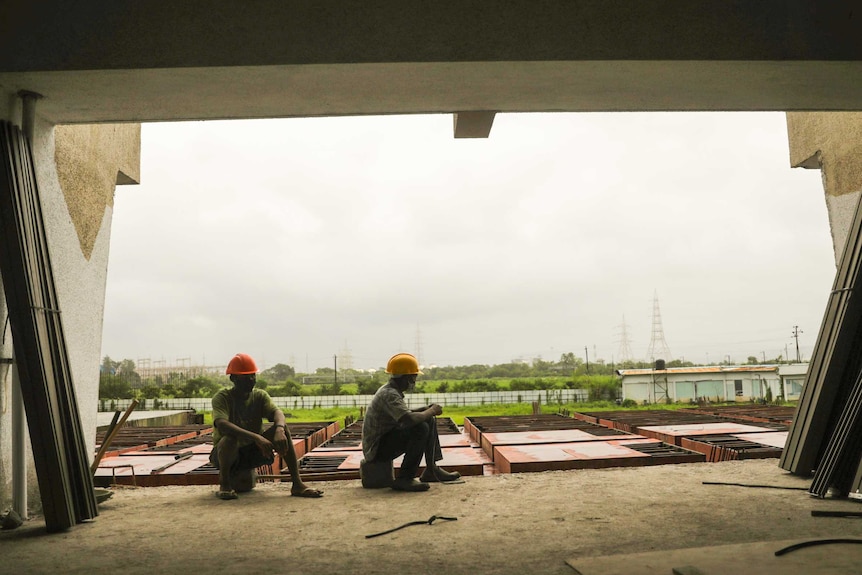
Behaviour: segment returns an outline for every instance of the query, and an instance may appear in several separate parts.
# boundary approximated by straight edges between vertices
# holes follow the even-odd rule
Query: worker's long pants
[[[403,453],[405,455],[397,475],[399,479],[412,480],[417,474],[424,454],[426,466],[442,459],[442,455],[435,417],[429,420],[408,428],[397,428],[382,436],[378,449],[375,461],[393,460]]]

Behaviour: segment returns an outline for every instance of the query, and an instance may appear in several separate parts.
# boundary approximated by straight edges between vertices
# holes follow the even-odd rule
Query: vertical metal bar
[[[53,274],[30,144],[21,131],[7,122],[0,122],[0,232],[0,265],[4,277],[3,288],[6,295],[21,386],[47,527],[49,531],[58,531],[98,515],[86,447],[73,385]],[[31,98],[25,107],[31,123],[34,117]]]
[[[24,405],[22,392],[17,370],[13,362],[11,367],[12,377],[12,426],[13,448],[12,458],[13,478],[13,508],[23,520],[28,518],[27,482],[27,470],[25,456],[26,419],[24,415]]]
[[[37,100],[42,98],[42,94],[26,90],[22,90],[17,93],[22,100],[23,107],[22,110],[22,131],[27,139],[32,143],[34,139],[35,129],[35,105]]]
[[[788,441],[779,463],[782,468],[798,475],[809,475],[819,464],[827,442],[835,427],[842,402],[849,394],[859,368],[858,352],[860,341],[860,321],[862,317],[862,297],[852,298],[852,291],[862,286],[862,197],[860,197],[829,298],[794,420],[789,432]]]

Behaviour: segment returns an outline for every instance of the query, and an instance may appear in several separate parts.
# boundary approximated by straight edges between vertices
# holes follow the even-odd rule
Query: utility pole
[[[799,328],[799,326],[793,326],[793,336],[795,340],[796,348],[796,353],[797,363],[801,363],[801,358],[799,348],[798,337],[800,333],[804,333]]]
[[[589,374],[589,365],[588,348],[586,345],[584,349],[585,349],[586,367],[586,373]]]
[[[334,383],[337,387],[337,355],[333,355],[334,363]]]

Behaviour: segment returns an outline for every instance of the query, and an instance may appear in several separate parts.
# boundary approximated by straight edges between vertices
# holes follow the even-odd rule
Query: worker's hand
[[[277,427],[275,431],[273,443],[277,452],[282,453],[286,450],[288,445],[287,440],[287,435],[284,427]]]
[[[438,404],[430,404],[429,408],[434,416],[438,416],[442,414],[442,407]]]
[[[261,435],[257,435],[255,442],[257,446],[261,452],[263,456],[268,457],[272,453],[273,449],[273,444],[268,439]]]

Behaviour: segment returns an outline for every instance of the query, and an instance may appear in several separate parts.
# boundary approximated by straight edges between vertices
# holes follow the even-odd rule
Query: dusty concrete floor
[[[703,480],[808,487],[809,481],[784,473],[772,460],[506,475],[467,478],[465,484],[433,486],[430,492],[414,494],[362,489],[358,481],[321,482],[314,485],[325,489],[325,498],[314,500],[289,497],[289,484],[260,484],[255,491],[234,501],[218,501],[211,486],[122,489],[101,506],[98,519],[60,534],[47,535],[38,517],[16,530],[0,532],[0,571],[11,573],[184,573],[219,570],[225,573],[286,572],[293,574],[346,573],[385,573],[574,574],[566,559],[757,541],[862,536],[862,519],[810,517],[811,509],[862,510],[854,500],[814,500],[804,491],[702,485]],[[457,521],[415,526],[371,540],[363,536],[434,515],[459,517]]]

